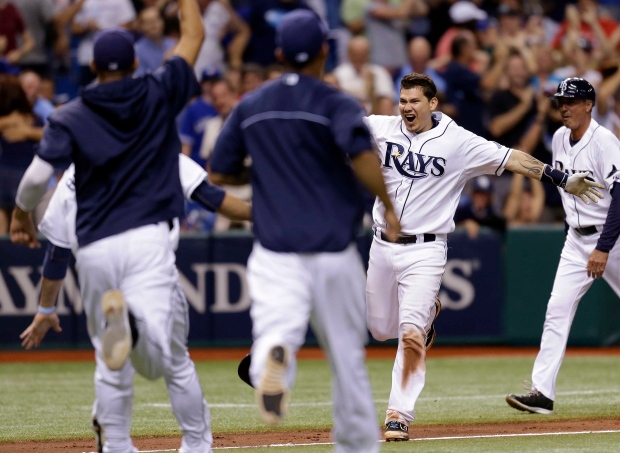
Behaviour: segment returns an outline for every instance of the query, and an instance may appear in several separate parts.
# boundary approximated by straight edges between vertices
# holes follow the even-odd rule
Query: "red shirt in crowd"
[[[10,2],[0,6],[0,37],[4,37],[6,40],[6,47],[0,55],[5,55],[17,48],[17,37],[24,33],[25,27],[22,17],[17,8]]]
[[[580,24],[580,31],[582,36],[592,43],[593,43],[596,48],[600,47],[595,34],[590,25],[582,21]],[[607,18],[598,18],[598,22],[606,36],[609,38],[616,29],[618,25],[614,20]],[[561,23],[560,28],[554,38],[551,46],[555,49],[559,48],[567,30],[568,23],[566,20]]]

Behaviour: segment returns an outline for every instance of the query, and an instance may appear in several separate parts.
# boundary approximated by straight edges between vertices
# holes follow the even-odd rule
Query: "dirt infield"
[[[446,437],[533,433],[620,430],[620,419],[602,419],[563,421],[546,421],[537,417],[535,422],[481,424],[414,426],[411,433],[415,439]],[[275,431],[264,433],[219,433],[214,436],[214,447],[229,447],[258,446],[278,444],[305,444],[331,441],[329,430],[288,431]],[[49,351],[0,351],[0,363],[21,362],[83,361],[94,361],[93,350],[85,350]],[[86,440],[39,442],[0,443],[0,453],[51,452],[92,452],[95,444],[91,438]],[[436,346],[429,353],[429,358],[446,357],[515,356],[535,356],[538,348],[494,347],[446,347]],[[233,349],[190,349],[191,358],[197,361],[210,360],[235,360],[244,357],[248,350],[244,348]],[[134,439],[135,445],[141,450],[172,450],[180,447],[180,438],[179,437],[154,438]],[[567,356],[594,355],[620,355],[620,348],[568,348]],[[367,349],[367,358],[392,358],[395,353],[395,347],[371,347]],[[319,348],[303,348],[297,356],[301,359],[323,359],[324,355]]]
[[[411,431],[413,438],[418,439],[448,437],[519,434],[620,430],[620,420],[614,419],[600,419],[598,420],[584,420],[566,421],[487,424],[417,426]],[[234,434],[219,434],[214,436],[214,448],[221,447],[266,446],[276,444],[307,444],[319,442],[331,442],[330,432],[326,430],[319,431],[304,431]],[[0,452],[4,453],[49,452],[80,453],[93,451],[94,445],[93,440],[79,440],[77,441],[31,442],[4,444],[0,444]],[[180,438],[158,438],[134,439],[134,444],[141,450],[173,450],[180,447]]]

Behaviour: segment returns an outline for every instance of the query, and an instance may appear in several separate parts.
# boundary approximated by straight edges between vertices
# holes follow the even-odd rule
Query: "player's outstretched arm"
[[[400,223],[394,211],[392,203],[388,195],[379,164],[378,156],[369,149],[368,151],[357,154],[351,157],[353,168],[357,177],[360,181],[370,192],[379,197],[385,207],[385,217],[388,227],[387,236],[391,241],[395,241],[400,233]]]
[[[232,220],[241,221],[252,221],[251,205],[248,203],[228,193],[227,192],[218,211],[217,212]]]
[[[196,0],[179,0],[180,24],[180,39],[172,54],[183,58],[190,66],[194,65],[203,42],[205,35],[202,20],[202,16]]]
[[[570,175],[555,169],[533,157],[519,150],[513,150],[505,167],[508,170],[538,180],[545,182],[549,182],[564,189],[568,193],[578,196],[588,205],[590,201],[598,202],[598,198],[603,198],[603,194],[597,190],[597,188],[604,189],[604,185],[587,179],[588,173],[584,172]]]

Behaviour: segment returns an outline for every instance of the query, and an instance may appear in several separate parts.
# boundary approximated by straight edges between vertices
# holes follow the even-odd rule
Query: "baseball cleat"
[[[511,394],[505,397],[508,405],[518,410],[525,411],[532,413],[547,415],[553,413],[553,400],[546,397],[537,390],[534,389],[525,395],[517,395]]]
[[[438,316],[441,311],[441,304],[440,299],[436,296],[435,301],[436,312],[433,321],[429,330],[426,335],[425,348],[427,351],[431,348],[434,343],[436,336],[436,332],[434,324]]]
[[[240,379],[251,387],[254,388],[249,375],[249,370],[251,363],[251,355],[249,352],[240,362],[238,366],[238,375]]]
[[[97,418],[93,417],[91,426],[93,433],[94,431],[96,448],[97,453],[103,453],[103,445],[105,440],[104,438],[103,431],[101,427],[98,422]]]
[[[397,441],[409,441],[409,435],[408,431],[409,427],[405,423],[394,420],[387,422],[384,434],[385,440],[386,442]]]
[[[130,354],[132,347],[132,337],[127,308],[122,293],[117,290],[110,290],[105,292],[102,298],[102,308],[106,323],[105,327],[101,336],[102,354],[104,362],[109,369],[114,371],[121,369]]]
[[[277,425],[285,414],[288,402],[287,369],[288,359],[286,349],[282,346],[273,346],[269,352],[264,375],[255,393],[256,399],[263,421],[269,425],[273,426]]]

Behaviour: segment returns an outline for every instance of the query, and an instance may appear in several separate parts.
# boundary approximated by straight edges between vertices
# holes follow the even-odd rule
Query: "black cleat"
[[[384,435],[386,442],[395,441],[409,441],[409,435],[408,431],[409,427],[404,423],[394,420],[393,420],[386,423],[385,427],[386,426]]]
[[[518,410],[525,411],[532,413],[547,415],[553,413],[553,400],[546,397],[537,390],[533,390],[525,395],[517,395],[511,394],[506,397],[506,401],[508,405]]]

